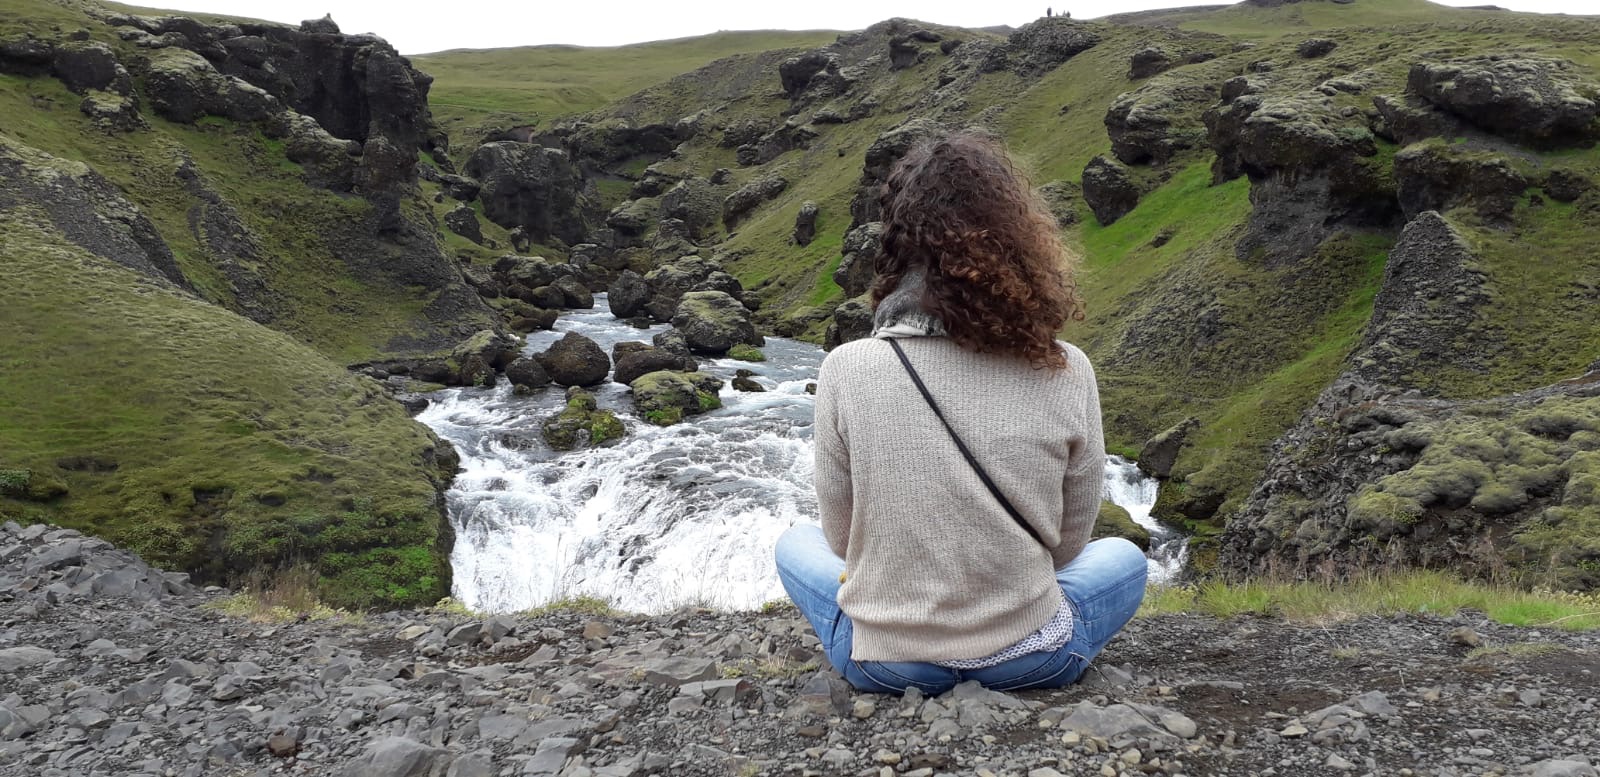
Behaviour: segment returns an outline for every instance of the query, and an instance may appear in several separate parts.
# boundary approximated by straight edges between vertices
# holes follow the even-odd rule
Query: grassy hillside
[[[0,517],[50,521],[85,529],[141,553],[153,562],[222,579],[251,570],[306,562],[320,566],[324,596],[355,607],[436,600],[450,589],[436,488],[450,473],[438,466],[438,441],[367,380],[350,374],[303,344],[85,252],[56,233],[43,211],[27,207],[0,212],[8,279],[0,308],[1,352],[0,476],[60,487],[29,501],[0,498]]]
[[[430,101],[436,120],[454,139],[470,137],[481,127],[547,124],[554,119],[591,111],[679,74],[689,72],[720,58],[742,53],[820,46],[832,41],[837,33],[829,31],[732,31],[688,38],[617,47],[542,46],[483,50],[455,50],[412,56],[417,67],[435,77]]]

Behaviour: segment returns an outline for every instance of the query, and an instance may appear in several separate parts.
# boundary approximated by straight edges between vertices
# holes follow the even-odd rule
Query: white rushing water
[[[564,597],[594,594],[628,611],[657,612],[688,604],[744,610],[783,596],[770,553],[780,533],[795,523],[815,520],[817,510],[811,483],[812,398],[805,390],[826,354],[813,344],[769,337],[764,364],[707,359],[700,369],[727,379],[740,367],[753,369],[767,393],[742,393],[725,386],[720,396],[725,407],[670,428],[657,428],[634,418],[626,387],[609,382],[595,392],[600,405],[618,412],[629,432],[615,445],[561,454],[548,450],[539,434],[540,422],[564,403],[557,387],[529,396],[514,396],[505,381],[492,388],[444,389],[417,418],[458,447],[464,467],[446,497],[457,538],[452,556],[455,597],[474,610],[496,612],[521,610]],[[1181,566],[1183,539],[1148,518],[1156,487],[1126,461],[1113,457],[1107,468],[1106,495],[1152,531],[1152,578],[1167,579]],[[531,334],[526,352],[538,352],[570,330],[591,337],[609,352],[617,341],[646,340],[667,326],[639,330],[611,317],[601,294],[594,310],[566,314],[555,331]]]

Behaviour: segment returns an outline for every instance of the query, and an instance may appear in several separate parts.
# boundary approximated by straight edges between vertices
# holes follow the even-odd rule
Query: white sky
[[[293,23],[330,13],[344,32],[373,32],[387,39],[403,53],[414,54],[458,48],[491,48],[558,43],[591,46],[605,46],[698,35],[723,30],[778,29],[859,29],[891,17],[905,17],[955,26],[976,27],[1003,25],[1018,26],[1041,16],[1050,4],[1081,19],[1129,11],[1207,4],[1206,0],[917,0],[742,0],[706,2],[697,0],[471,0],[463,5],[407,0],[144,0],[148,5]],[[1443,4],[1460,6],[1492,3],[1512,10],[1548,13],[1600,13],[1600,0],[1442,0]]]

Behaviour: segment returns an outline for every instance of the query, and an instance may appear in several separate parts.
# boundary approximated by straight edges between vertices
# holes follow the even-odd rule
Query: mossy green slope
[[[53,232],[41,210],[15,209],[1,215],[8,280],[0,309],[5,345],[0,351],[0,468],[45,473],[64,482],[68,493],[43,502],[0,499],[0,515],[25,521],[47,520],[93,532],[170,568],[197,571],[213,579],[307,561],[320,569],[322,593],[331,603],[360,607],[432,601],[448,593],[450,581],[438,488],[450,474],[441,464],[440,443],[370,383],[290,338],[83,251]]]

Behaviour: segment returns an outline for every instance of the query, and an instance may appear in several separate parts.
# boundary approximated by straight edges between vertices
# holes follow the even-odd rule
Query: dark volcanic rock
[[[608,288],[607,297],[609,309],[617,319],[630,319],[647,313],[646,306],[653,294],[650,285],[640,276],[631,270],[624,270]]]
[[[645,374],[664,370],[683,372],[694,372],[699,367],[693,358],[660,348],[647,346],[618,356],[615,361],[616,365],[613,374],[613,382],[629,385]]]
[[[107,44],[91,41],[69,41],[55,47],[52,64],[52,72],[72,91],[81,94],[89,90],[108,91],[125,97],[132,93],[132,80],[129,73],[118,60],[114,51]]]
[[[872,331],[872,319],[873,313],[870,302],[866,297],[857,297],[848,300],[838,306],[833,313],[833,319],[826,330],[824,344],[825,349],[831,350],[847,342],[868,337]]]
[[[841,74],[841,61],[837,55],[822,49],[818,49],[787,59],[779,65],[780,80],[785,94],[792,100],[820,100],[837,96],[848,90],[851,82]],[[744,138],[725,136],[724,144],[733,147],[755,142],[766,133],[765,129]]]
[[[1173,61],[1166,51],[1159,47],[1152,46],[1143,48],[1133,54],[1130,60],[1130,68],[1127,77],[1132,80],[1148,78],[1165,71],[1172,66]]]
[[[819,207],[816,202],[807,200],[803,203],[797,215],[792,235],[792,239],[797,245],[806,246],[814,239],[817,219],[819,214]]]
[[[913,118],[880,135],[866,150],[861,180],[851,202],[852,229],[868,222],[879,220],[879,197],[882,185],[897,162],[918,143],[944,134],[947,130],[942,124],[923,118]]]
[[[1197,418],[1190,417],[1150,439],[1143,446],[1136,462],[1139,470],[1151,477],[1164,479],[1169,477],[1179,454],[1186,442],[1188,434],[1201,424]]]
[[[1457,118],[1414,96],[1401,98],[1387,95],[1376,95],[1372,100],[1381,120],[1373,129],[1377,134],[1400,145],[1408,145],[1430,137],[1455,137],[1463,134],[1463,123]]]
[[[867,292],[875,275],[876,260],[882,254],[883,222],[869,222],[851,230],[846,234],[841,247],[843,258],[831,277],[847,297],[855,297]]]
[[[564,151],[508,141],[486,143],[475,151],[466,164],[465,173],[480,182],[484,214],[491,221],[508,229],[521,226],[535,242],[554,237],[569,243],[581,242],[586,230],[585,210],[589,206],[582,192],[583,183]]]
[[[701,178],[689,178],[679,183],[660,198],[660,215],[662,219],[678,219],[687,227],[690,239],[700,239],[712,230],[721,216],[724,196],[713,183]]]
[[[444,223],[453,232],[477,244],[483,244],[484,240],[476,212],[471,206],[462,203],[445,215]]]
[[[1394,159],[1394,172],[1398,187],[1399,202],[1409,220],[1426,211],[1446,211],[1454,207],[1470,205],[1480,215],[1488,219],[1507,221],[1529,183],[1507,160],[1477,152],[1460,152],[1448,146],[1415,146],[1400,151]]]
[[[565,386],[588,386],[600,383],[606,379],[611,367],[610,359],[601,347],[591,339],[576,333],[570,332],[545,351],[534,357],[547,372],[554,383]]]
[[[1575,171],[1564,169],[1558,169],[1550,171],[1542,184],[1545,193],[1553,199],[1559,202],[1574,202],[1595,187],[1592,180],[1582,174]]]
[[[1248,231],[1235,247],[1240,258],[1254,257],[1270,264],[1290,262],[1307,255],[1337,228],[1388,228],[1396,222],[1400,210],[1390,181],[1378,159],[1375,139],[1359,112],[1339,111],[1331,97],[1316,92],[1270,99],[1246,86],[1244,93],[1222,107],[1208,111],[1204,117],[1217,158],[1212,168],[1217,181],[1243,173],[1250,178],[1252,210]]]
[[[224,75],[209,62],[193,52],[179,48],[167,48],[156,52],[151,58],[145,78],[145,90],[150,99],[152,109],[157,115],[178,123],[191,123],[208,114],[247,122],[265,119],[281,110],[280,102],[269,93],[242,80]]]
[[[731,230],[747,215],[762,204],[775,198],[788,188],[788,180],[781,176],[773,175],[755,180],[738,189],[723,200],[722,218],[726,227]]]
[[[1313,38],[1304,41],[1297,46],[1296,51],[1300,58],[1311,59],[1325,56],[1337,48],[1338,44],[1334,40],[1323,38]]]
[[[1420,62],[1411,67],[1406,90],[1478,127],[1541,149],[1588,144],[1600,140],[1600,107],[1593,95],[1600,94],[1600,85],[1583,79],[1571,61],[1533,57],[1490,55],[1437,62]]]
[[[536,359],[529,357],[520,357],[506,367],[505,374],[517,393],[523,393],[546,386],[552,383],[552,379]]]
[[[1102,225],[1109,225],[1136,207],[1142,194],[1142,189],[1122,165],[1103,156],[1097,156],[1089,162],[1084,171],[1082,185],[1083,198]]]

